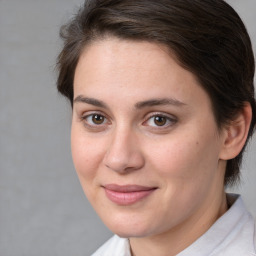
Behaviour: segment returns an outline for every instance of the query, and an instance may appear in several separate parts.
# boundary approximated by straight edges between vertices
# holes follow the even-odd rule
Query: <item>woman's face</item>
[[[210,213],[223,195],[223,185],[225,162],[219,159],[224,142],[224,136],[218,131],[213,114],[209,97],[196,80],[193,74],[179,66],[163,46],[147,42],[135,42],[109,38],[101,41],[97,41],[86,47],[81,56],[75,72],[74,85],[74,103],[71,138],[73,159],[76,170],[85,194],[103,221],[113,232],[126,237],[139,237],[150,236],[163,233],[184,225],[201,220]]]

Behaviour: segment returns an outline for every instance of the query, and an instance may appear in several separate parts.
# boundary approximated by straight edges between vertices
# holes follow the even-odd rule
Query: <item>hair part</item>
[[[96,40],[100,40],[106,36],[111,36],[126,40],[140,40],[158,43],[166,45],[175,56],[181,66],[194,74],[200,84],[208,94],[211,100],[214,114],[218,127],[221,128],[233,121],[246,102],[250,103],[252,110],[252,119],[247,140],[243,149],[236,158],[228,160],[225,175],[225,185],[235,184],[239,179],[241,161],[245,147],[254,130],[256,121],[256,105],[254,95],[254,86],[253,82],[255,67],[251,42],[244,24],[232,7],[222,0],[128,0],[90,0],[85,2],[84,6],[70,22],[61,28],[60,36],[64,41],[64,47],[59,55],[57,65],[59,73],[57,84],[58,91],[68,98],[73,107],[73,83],[75,71],[79,58],[84,47]]]

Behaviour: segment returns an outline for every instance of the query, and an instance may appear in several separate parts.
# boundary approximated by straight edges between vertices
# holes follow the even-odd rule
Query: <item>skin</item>
[[[83,189],[87,197],[98,214],[109,229],[120,236],[129,238],[133,256],[154,255],[165,256],[175,255],[187,247],[208,230],[211,225],[227,210],[226,198],[223,185],[226,160],[231,155],[227,153],[227,137],[238,133],[218,129],[213,114],[210,98],[200,85],[193,74],[179,66],[175,60],[165,47],[154,43],[125,41],[110,37],[93,43],[86,47],[81,55],[75,72],[74,83],[74,100],[71,137],[72,154],[75,167]],[[107,184],[129,185],[133,184],[156,188],[150,195],[130,205],[118,205],[107,198],[104,187]],[[157,116],[162,118],[160,124],[156,121]],[[100,119],[95,119],[96,113]]]

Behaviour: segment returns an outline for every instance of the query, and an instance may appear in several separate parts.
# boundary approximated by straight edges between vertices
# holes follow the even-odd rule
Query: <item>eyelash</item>
[[[107,118],[104,114],[96,112],[92,112],[94,113],[91,113],[81,116],[81,118],[80,118],[84,125],[89,128],[96,129],[102,128],[107,122]],[[104,118],[103,123],[97,124],[92,121],[92,118],[97,116],[101,118]],[[89,118],[91,118],[91,121],[88,121]]]
[[[166,129],[173,125],[177,122],[177,118],[174,118],[176,117],[161,113],[153,113],[146,117],[144,123],[143,121],[143,125],[147,126],[151,126],[152,128],[159,129]],[[164,119],[165,121],[163,125],[156,125],[155,120],[156,122],[156,118],[160,118],[159,117]],[[150,120],[154,120],[153,121],[155,125],[144,125],[150,121]]]
[[[174,117],[166,114],[160,113],[151,113],[150,116],[147,115],[142,123],[143,126],[148,126],[153,128],[154,129],[166,129],[173,125],[177,122],[177,118]],[[84,124],[87,127],[93,129],[101,129],[105,127],[106,125],[111,124],[110,120],[108,123],[108,117],[106,117],[106,115],[99,112],[94,112],[81,116],[81,120]],[[92,120],[93,117],[97,117],[97,116],[102,119],[103,118],[104,119],[102,123],[97,124],[94,122]],[[160,119],[164,119],[164,123],[162,125],[158,125],[155,123],[156,119],[156,118],[160,118],[159,122],[162,120]],[[155,125],[148,125],[147,122],[148,124],[150,120],[154,120],[153,121]],[[91,118],[91,119],[89,122],[88,119]]]

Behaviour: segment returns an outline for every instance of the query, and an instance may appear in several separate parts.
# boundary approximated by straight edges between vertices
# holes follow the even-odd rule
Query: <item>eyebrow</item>
[[[135,108],[138,109],[142,109],[142,108],[155,106],[164,105],[182,106],[186,105],[186,104],[176,99],[172,98],[158,98],[154,99],[150,99],[145,101],[138,102],[135,104]],[[99,107],[108,109],[108,106],[103,101],[92,98],[85,97],[81,95],[80,95],[76,97],[73,102],[75,103],[80,102],[80,103],[84,103]]]
[[[182,106],[186,105],[186,104],[176,99],[172,98],[162,98],[158,99],[152,99],[144,101],[139,102],[135,104],[135,106],[137,109],[141,109],[141,108],[154,106],[163,105],[169,105],[178,106]]]
[[[80,95],[76,97],[73,102],[75,103],[79,102],[81,103],[85,103],[99,107],[104,108],[108,108],[106,104],[102,101],[92,98],[85,97],[81,95]]]

